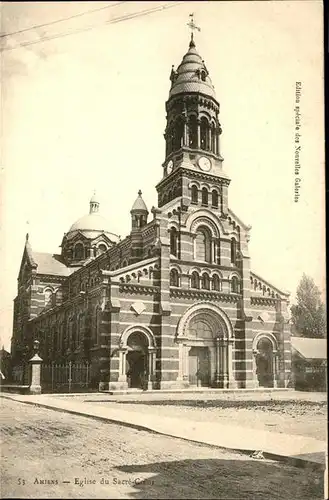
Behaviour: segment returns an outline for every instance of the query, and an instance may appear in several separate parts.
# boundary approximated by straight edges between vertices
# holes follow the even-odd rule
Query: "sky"
[[[221,148],[225,170],[232,180],[229,189],[229,207],[247,224],[252,226],[249,246],[252,270],[281,289],[291,291],[291,304],[295,301],[296,288],[303,272],[312,277],[325,296],[325,264],[323,50],[322,1],[288,1],[268,2],[107,2],[1,3],[1,13],[1,47],[1,155],[0,258],[1,268],[0,341],[9,349],[12,332],[12,302],[16,294],[18,273],[27,232],[34,251],[57,253],[63,237],[75,220],[89,212],[89,199],[95,189],[100,200],[100,212],[111,221],[113,232],[124,237],[130,233],[130,210],[140,188],[149,209],[157,204],[155,185],[161,180],[164,157],[165,102],[169,95],[171,65],[178,66],[188,49],[190,34],[187,25],[191,11],[200,30],[195,33],[196,46],[208,69],[220,104]],[[301,82],[299,109],[301,142],[295,144],[296,82]],[[298,203],[294,201],[295,176],[295,149],[300,145],[300,186]]]

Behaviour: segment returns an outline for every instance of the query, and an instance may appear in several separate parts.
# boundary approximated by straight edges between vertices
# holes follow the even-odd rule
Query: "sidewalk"
[[[19,395],[7,394],[2,396],[19,402],[36,405],[51,409],[99,419],[123,425],[209,445],[246,452],[263,451],[264,457],[284,460],[293,465],[325,468],[325,455],[327,448],[326,442],[298,435],[293,435],[264,431],[256,429],[210,422],[193,421],[182,418],[165,417],[136,411],[127,411],[111,407],[97,406],[90,402],[77,401],[72,398],[58,398],[47,395]]]

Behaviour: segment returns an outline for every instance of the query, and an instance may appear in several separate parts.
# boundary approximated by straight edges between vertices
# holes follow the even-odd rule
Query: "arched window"
[[[198,146],[198,130],[197,119],[195,115],[191,115],[193,116],[190,116],[188,125],[189,131],[189,147],[192,148],[197,148]]]
[[[212,207],[214,208],[218,208],[218,192],[215,190],[213,190],[212,193]]]
[[[48,288],[44,290],[45,304],[45,306],[51,305],[52,301],[52,296],[53,292],[52,289]]]
[[[178,252],[178,233],[175,227],[172,227],[170,231],[170,253],[175,256],[177,256]]]
[[[240,293],[239,286],[239,281],[237,277],[235,276],[234,276],[231,281],[231,292],[234,293]]]
[[[232,238],[231,241],[231,263],[235,265],[236,265],[236,242],[235,238]]]
[[[221,282],[220,278],[216,273],[214,276],[213,274],[212,285],[212,289],[216,291],[221,291]]]
[[[206,228],[199,228],[197,232],[195,244],[196,245],[195,250],[195,257],[197,261],[211,262],[211,236],[209,230]]]
[[[203,69],[201,72],[201,80],[205,82],[206,80],[206,73]]]
[[[198,202],[198,190],[197,186],[193,185],[191,191],[191,200],[193,204],[197,204]]]
[[[203,187],[205,188],[202,188],[202,205],[204,206],[208,206],[208,192],[207,188]]]
[[[76,340],[77,347],[79,347],[80,344],[83,339],[84,329],[85,323],[85,319],[84,314],[80,314],[78,320],[78,324]]]
[[[175,124],[174,143],[174,151],[176,151],[179,149],[183,146],[184,132],[184,123],[181,117],[180,117],[176,120]]]
[[[216,133],[215,124],[212,124],[211,129],[211,151],[216,154],[217,153],[216,148]]]
[[[100,322],[101,320],[100,309],[101,308],[97,307],[95,309],[95,318],[94,325],[95,323],[94,336],[94,343],[98,345],[99,343],[100,345]]]
[[[199,281],[199,276],[197,272],[195,271],[194,271],[191,276],[191,288],[199,289],[200,284]]]
[[[178,287],[179,285],[179,278],[178,271],[176,269],[172,269],[170,272],[170,286],[173,286]]]
[[[100,244],[98,247],[99,253],[103,253],[106,252],[107,248],[105,244]]]
[[[216,242],[216,262],[219,266],[221,262],[221,241],[219,237]]]
[[[208,150],[209,150],[209,125],[208,121],[204,116],[201,120],[200,129],[200,139],[201,145],[200,143],[201,149]]]
[[[202,276],[202,288],[205,289],[209,290],[210,288],[210,279],[208,274],[206,273],[205,272]]]
[[[78,260],[82,260],[84,257],[84,248],[82,244],[83,243],[77,243],[74,248],[75,259]]]
[[[173,151],[174,143],[174,125],[172,121],[168,126],[165,134],[166,142],[166,153],[167,155],[171,153]]]

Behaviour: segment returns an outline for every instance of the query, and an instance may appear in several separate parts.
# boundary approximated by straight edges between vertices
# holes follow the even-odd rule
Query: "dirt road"
[[[126,427],[28,405],[1,398],[2,498],[104,498],[185,499],[189,498],[216,499],[310,499],[323,498],[322,487],[323,473],[293,467],[268,460],[255,460],[245,455],[136,430]]]

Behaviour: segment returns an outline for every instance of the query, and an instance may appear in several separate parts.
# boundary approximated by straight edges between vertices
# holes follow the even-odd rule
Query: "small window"
[[[45,306],[50,305],[52,301],[52,295],[53,293],[51,289],[46,289],[44,292],[45,302]]]
[[[170,253],[175,256],[177,256],[178,252],[178,233],[176,229],[176,228],[172,227],[170,231]]]
[[[179,285],[179,278],[178,271],[176,269],[172,269],[170,272],[170,286],[173,286],[178,287]]]
[[[201,72],[201,79],[202,81],[206,81],[206,73],[203,69]]]
[[[232,238],[231,241],[231,263],[235,265],[236,265],[236,242],[235,238]]]
[[[77,260],[82,260],[84,257],[84,248],[82,244],[81,243],[77,243],[75,246],[74,251],[76,261]]]
[[[208,192],[207,188],[203,187],[205,188],[202,188],[202,205],[204,206],[208,206]]]
[[[208,290],[210,289],[210,279],[208,274],[206,273],[205,272],[202,276],[202,288]]]
[[[197,186],[193,185],[195,186],[192,186],[191,195],[191,200],[193,204],[197,204],[198,202],[198,190]]]
[[[199,276],[197,272],[195,270],[192,274],[191,279],[191,288],[199,289],[200,286],[199,281]]]
[[[221,289],[221,282],[219,276],[216,274],[213,276],[212,285],[213,290],[218,291],[222,290]]]
[[[98,247],[99,253],[103,254],[102,253],[106,252],[107,248],[105,244],[100,244]]]
[[[212,207],[214,208],[218,208],[218,192],[215,190],[213,190],[212,193]]]
[[[239,287],[239,281],[237,277],[235,276],[234,276],[231,281],[231,289],[232,293],[238,293],[240,292]]]

